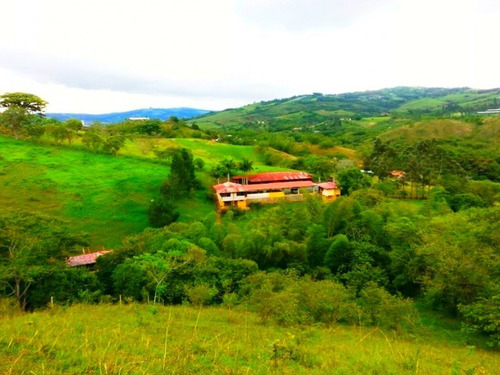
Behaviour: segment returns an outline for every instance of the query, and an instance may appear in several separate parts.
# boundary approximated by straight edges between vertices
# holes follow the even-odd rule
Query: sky
[[[0,41],[0,93],[21,91],[34,94],[49,102],[47,112],[107,113],[143,108],[193,107],[203,109],[220,110],[260,101],[318,92],[329,94],[403,86],[500,88],[500,0],[182,0],[15,0],[1,4]]]

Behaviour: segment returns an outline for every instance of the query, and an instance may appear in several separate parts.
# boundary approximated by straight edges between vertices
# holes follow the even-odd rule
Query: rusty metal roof
[[[255,183],[278,182],[292,181],[305,180],[312,180],[312,175],[304,172],[297,172],[288,171],[284,172],[267,172],[250,175],[245,176],[241,175],[232,177],[239,180],[244,179],[248,179],[248,183]]]
[[[320,188],[328,190],[329,189],[334,189],[338,188],[337,184],[334,182],[324,182],[326,183],[321,183],[317,185]]]
[[[104,251],[99,251],[92,253],[75,256],[69,257],[67,260],[67,265],[70,267],[82,266],[94,264],[96,263],[98,257],[111,252],[113,251],[109,250],[102,250]]]
[[[315,183],[311,181],[289,181],[285,182],[265,183],[260,184],[244,185],[242,186],[245,192],[252,192],[262,190],[278,190],[296,188],[303,188],[314,187]]]
[[[215,185],[213,187],[216,191],[216,192],[220,194],[227,193],[243,192],[243,185],[236,183],[230,182],[226,182],[221,184]]]

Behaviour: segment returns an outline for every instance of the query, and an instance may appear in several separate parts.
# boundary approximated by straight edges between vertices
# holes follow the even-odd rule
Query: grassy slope
[[[141,305],[107,305],[91,306],[78,305],[67,308],[58,308],[26,315],[4,316],[0,321],[0,371],[7,373],[20,373],[28,370],[32,373],[70,374],[93,373],[128,373],[141,374],[164,373],[218,373],[295,374],[300,373],[323,374],[327,373],[344,374],[456,374],[460,373],[493,374],[500,366],[498,353],[485,351],[461,342],[457,331],[443,329],[447,337],[435,336],[433,329],[421,329],[414,335],[404,334],[372,328],[334,326],[330,327],[304,326],[297,328],[285,328],[270,324],[262,325],[254,314],[219,308],[195,308],[183,306],[168,307]]]
[[[131,155],[143,158],[150,159],[155,158],[153,151],[154,147],[162,148],[173,147],[181,147],[190,149],[192,151],[194,158],[200,158],[204,160],[208,169],[220,161],[225,158],[230,158],[238,162],[245,158],[254,161],[254,165],[255,171],[266,170],[280,170],[280,168],[265,166],[262,162],[261,156],[256,153],[253,146],[237,146],[229,144],[214,142],[209,140],[184,138],[172,139],[142,138],[137,138],[134,142],[128,141],[125,146],[119,153],[123,155]],[[287,154],[283,154],[285,158],[293,158],[293,156]]]
[[[490,92],[480,93],[473,91],[472,92],[447,95],[437,98],[426,98],[414,100],[405,104],[398,108],[398,111],[419,110],[428,110],[432,111],[439,110],[446,104],[456,104],[460,105],[465,109],[472,108],[483,105],[487,107],[491,105],[493,100],[498,97],[498,93],[494,92]]]
[[[241,124],[252,124],[259,128],[259,122],[278,122],[287,127],[302,126],[330,121],[337,117],[350,117],[355,115],[370,116],[376,116],[383,112],[392,112],[404,116],[410,111],[421,111],[433,113],[440,113],[446,106],[451,104],[460,106],[462,109],[473,112],[483,109],[490,108],[494,105],[494,101],[499,99],[499,90],[478,91],[469,89],[395,88],[366,92],[362,92],[320,96],[314,95],[306,95],[278,100],[256,103],[242,107],[206,115],[190,120],[205,128]]]
[[[393,130],[388,131],[380,135],[380,138],[385,141],[402,140],[407,143],[417,142],[424,139],[458,140],[462,145],[466,142],[474,142],[481,143],[486,152],[498,154],[498,145],[500,141],[500,116],[483,117],[483,123],[479,125],[459,120],[447,119],[433,119],[425,120],[409,125],[405,125]]]
[[[145,209],[152,197],[156,195],[160,185],[167,175],[168,169],[164,166],[139,160],[100,155],[54,147],[45,147],[25,142],[0,137],[0,171],[0,206],[31,209],[67,219],[75,230],[88,232],[94,245],[116,246],[125,235],[139,232],[145,228],[147,221]]]
[[[168,173],[168,167],[154,163],[152,149],[146,152],[141,152],[140,143],[129,142],[119,157],[94,154],[82,151],[50,146],[43,146],[0,136],[0,207],[10,207],[30,209],[63,218],[69,221],[72,229],[89,233],[91,237],[91,245],[117,246],[123,237],[142,231],[147,225],[146,210],[151,200],[157,196],[160,187]],[[195,139],[152,140],[162,146],[191,148],[195,157],[202,157],[207,164],[206,169],[225,157],[230,157],[237,161],[246,158],[255,161],[255,170],[279,170],[279,168],[268,167],[259,162],[259,157],[251,146],[236,146]],[[213,202],[207,200],[205,191],[198,191],[189,199],[178,202],[182,222],[202,218],[214,210]],[[206,172],[199,174],[205,186],[209,185],[211,180]]]

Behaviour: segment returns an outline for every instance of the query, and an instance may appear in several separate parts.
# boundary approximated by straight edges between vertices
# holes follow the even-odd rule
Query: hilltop
[[[322,124],[334,125],[342,119],[358,119],[377,116],[410,117],[426,115],[447,115],[455,113],[473,113],[491,108],[497,108],[500,104],[500,89],[478,90],[467,88],[429,88],[398,87],[379,90],[338,94],[326,94],[316,93],[309,95],[302,95],[251,104],[243,107],[202,115],[195,120],[198,125],[207,127],[240,125],[241,126],[271,130],[297,129],[306,126]]]
[[[131,118],[137,117],[142,118],[146,117],[152,119],[165,120],[172,116],[177,116],[175,117],[186,119],[208,113],[211,111],[199,109],[183,107],[178,108],[156,108],[140,109],[123,112],[118,112],[102,114],[69,113],[46,113],[46,116],[50,118],[55,118],[61,121],[64,121],[68,119],[75,118],[88,123],[96,122],[107,123],[121,122]]]

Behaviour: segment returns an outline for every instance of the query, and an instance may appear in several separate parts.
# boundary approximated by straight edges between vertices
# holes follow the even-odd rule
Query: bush
[[[186,288],[186,293],[187,297],[191,304],[197,306],[208,305],[217,293],[217,288],[210,288],[206,283]]]
[[[312,322],[335,323],[339,321],[348,322],[355,322],[357,314],[356,306],[345,287],[338,283],[328,280],[319,281],[315,282],[309,279],[304,279],[301,284],[300,305]]]
[[[173,202],[167,199],[162,196],[162,197],[152,201],[149,207],[147,212],[150,225],[157,228],[165,226],[170,224],[176,221],[180,215],[175,206]]]
[[[464,331],[469,333],[474,332],[478,332],[488,336],[489,337],[488,344],[492,347],[500,347],[500,294],[487,299],[484,299],[468,305],[459,305],[459,311],[465,319]]]
[[[371,282],[366,288],[361,291],[360,296],[357,301],[360,311],[360,323],[368,325],[376,325],[389,328],[398,328],[403,320],[407,318],[411,318],[415,317],[416,313],[410,301],[406,299],[399,298],[392,295],[384,289]]]

